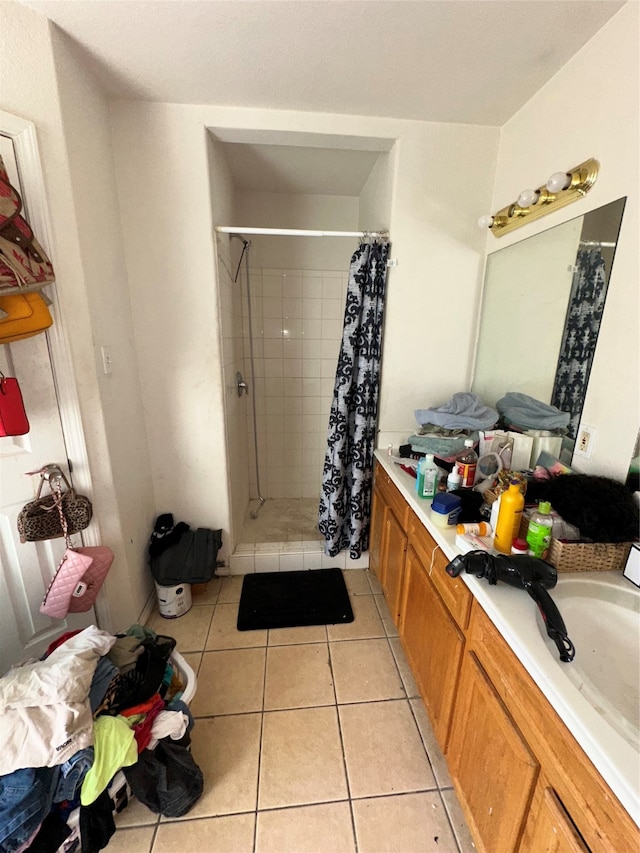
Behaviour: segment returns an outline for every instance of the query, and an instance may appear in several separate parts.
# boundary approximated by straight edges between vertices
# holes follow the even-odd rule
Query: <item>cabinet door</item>
[[[400,607],[406,549],[407,545],[407,536],[402,526],[392,511],[388,509],[386,514],[385,527],[382,545],[382,561],[383,567],[382,586],[386,601],[395,624],[399,624]]]
[[[375,574],[382,584],[382,542],[385,523],[386,504],[378,488],[374,488],[373,492],[370,525],[369,556],[369,567]]]
[[[536,801],[530,815],[524,840],[519,849],[519,853],[589,853],[588,849],[552,788],[545,784],[539,784],[536,793]]]
[[[429,572],[410,543],[407,552],[400,629],[401,637],[423,700],[427,708],[435,734],[442,750],[446,752],[452,713],[464,647],[464,636],[453,619],[429,576]]]
[[[512,853],[517,850],[539,770],[539,765],[474,654],[468,653],[464,656],[449,746],[450,771],[466,817],[478,848],[486,853]]]

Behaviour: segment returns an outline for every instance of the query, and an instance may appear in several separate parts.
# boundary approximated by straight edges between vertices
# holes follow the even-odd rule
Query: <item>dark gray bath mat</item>
[[[238,630],[242,631],[275,628],[344,623],[352,622],[354,617],[342,571],[339,567],[319,570],[278,572],[250,574],[244,577],[237,623]]]

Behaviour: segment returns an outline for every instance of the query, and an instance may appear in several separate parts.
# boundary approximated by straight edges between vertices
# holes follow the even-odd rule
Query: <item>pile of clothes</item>
[[[115,804],[108,788],[121,769],[131,792],[154,812],[175,818],[187,812],[202,793],[203,777],[189,750],[193,720],[186,704],[179,699],[185,686],[171,658],[176,641],[135,624],[124,633],[114,636],[92,625],[81,631],[65,633],[52,643],[42,659],[14,667],[0,679],[0,714],[2,719],[3,749],[0,753],[0,852],[5,853],[53,853],[58,850],[92,853],[105,848],[115,829],[113,813],[127,802]]]

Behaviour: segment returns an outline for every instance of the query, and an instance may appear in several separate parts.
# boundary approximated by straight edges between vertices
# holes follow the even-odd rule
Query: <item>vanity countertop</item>
[[[537,606],[525,592],[499,583],[491,587],[486,580],[462,573],[461,577],[512,650],[634,821],[640,827],[640,754],[616,731],[608,725],[567,676],[565,670],[570,664],[560,662],[553,644],[544,640],[538,627]],[[421,500],[415,492],[415,480],[382,451],[375,451],[376,458],[446,556],[451,560],[459,551],[455,544],[455,529],[449,530],[434,525],[429,518],[429,502]],[[626,584],[620,572],[608,572],[618,583]],[[567,578],[576,576],[572,573],[559,573],[558,586]],[[571,637],[571,626],[566,627]]]

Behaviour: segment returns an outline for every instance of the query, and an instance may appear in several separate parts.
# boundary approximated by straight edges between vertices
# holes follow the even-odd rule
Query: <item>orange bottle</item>
[[[507,491],[503,493],[500,499],[500,504],[494,541],[494,548],[504,554],[510,554],[513,540],[518,537],[524,504],[524,496],[521,491],[519,480],[512,480]]]

